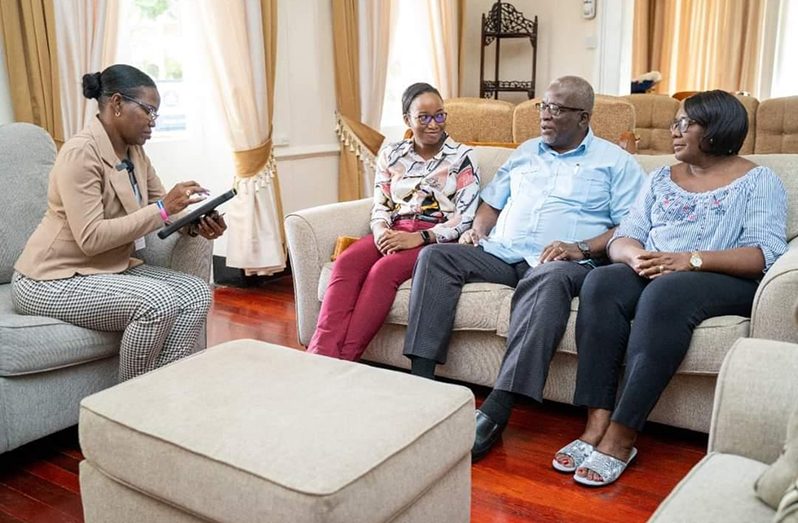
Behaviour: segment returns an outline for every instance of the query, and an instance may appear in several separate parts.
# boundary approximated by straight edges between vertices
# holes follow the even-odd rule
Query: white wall
[[[537,71],[535,96],[540,97],[549,83],[556,78],[565,75],[578,75],[591,82],[598,93],[621,94],[628,91],[628,82],[620,82],[621,75],[629,76],[629,72],[623,72],[624,63],[631,63],[631,57],[623,55],[622,41],[628,40],[630,44],[633,0],[597,0],[597,16],[591,20],[582,18],[582,0],[512,0],[512,4],[528,18],[538,17]],[[465,5],[463,53],[464,53],[461,96],[479,96],[481,15],[489,12],[494,0],[469,0]],[[500,67],[500,80],[529,80],[531,69],[531,48],[527,40],[502,40]],[[485,79],[493,79],[495,43],[486,49]],[[527,99],[523,93],[502,93],[500,99],[517,102]]]
[[[9,89],[9,83],[7,75],[7,71],[5,61],[4,45],[2,37],[0,39],[0,124],[9,123],[13,121],[13,113]]]

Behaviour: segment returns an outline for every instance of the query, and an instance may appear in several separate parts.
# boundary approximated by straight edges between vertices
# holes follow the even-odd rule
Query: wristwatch
[[[690,256],[689,262],[691,271],[699,271],[701,268],[703,263],[703,259],[698,251],[693,251]]]
[[[429,232],[425,230],[421,230],[423,231],[419,231],[422,238],[423,242],[425,245],[431,243],[431,237]]]
[[[577,248],[579,249],[583,256],[585,260],[591,259],[592,256],[591,253],[589,246],[586,242],[582,241],[577,241],[576,244]]]

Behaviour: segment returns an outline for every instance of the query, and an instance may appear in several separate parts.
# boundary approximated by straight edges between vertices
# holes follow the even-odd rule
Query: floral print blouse
[[[769,168],[757,166],[729,184],[711,191],[695,193],[684,190],[671,179],[671,169],[667,166],[654,171],[650,178],[650,182],[626,217],[622,221],[613,238],[628,237],[638,240],[649,251],[682,252],[697,250],[723,250],[744,247],[759,247],[765,257],[765,271],[787,250],[786,235],[787,205],[786,191],[779,177]]]
[[[418,219],[438,223],[430,229],[438,242],[456,242],[460,235],[471,227],[479,200],[480,179],[476,163],[473,158],[473,149],[457,142],[447,136],[439,152],[429,160],[425,160],[414,151],[413,138],[385,146],[378,155],[375,172],[375,186],[371,219],[371,225],[380,220],[389,226],[401,219]]]

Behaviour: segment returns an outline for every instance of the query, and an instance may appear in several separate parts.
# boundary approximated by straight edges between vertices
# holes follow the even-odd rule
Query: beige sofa
[[[751,318],[732,316],[712,318],[702,323],[696,331],[685,360],[651,415],[651,420],[704,432],[708,431],[717,374],[726,353],[738,338],[748,336],[794,342],[798,342],[798,330],[793,321],[791,307],[798,290],[798,155],[763,155],[748,157],[753,161],[771,167],[784,181],[790,198],[788,233],[791,248],[771,269],[764,278],[757,293]],[[299,341],[306,345],[312,336],[332,265],[329,259],[338,235],[367,235],[371,201],[364,199],[308,209],[289,214],[285,223],[295,289]],[[508,328],[512,288],[496,284],[474,283],[465,286],[457,311],[447,364],[438,368],[438,375],[470,383],[489,386],[494,383],[504,351]],[[402,353],[411,283],[405,282],[401,287],[385,324],[367,349],[363,359],[406,369],[410,362]],[[574,322],[579,300],[574,300],[567,330],[553,361],[544,394],[545,399],[570,403],[573,394],[576,366]],[[487,184],[512,150],[498,147],[475,147],[483,184]],[[672,156],[637,156],[638,161],[648,173],[657,166],[676,161]]]
[[[755,496],[754,482],[778,456],[786,436],[788,419],[798,399],[798,345],[755,339],[745,339],[737,342],[731,349],[723,364],[718,380],[708,446],[708,455],[697,464],[662,503],[649,521],[653,523],[686,523],[701,522],[752,523],[773,521],[774,511]]]
[[[749,127],[748,134],[740,150],[740,154],[775,154],[798,153],[798,96],[768,99],[761,102],[752,96],[736,94],[737,99],[743,104],[748,115]],[[669,154],[673,152],[670,127],[681,102],[669,96],[660,94],[633,94],[621,97],[634,106],[635,119],[634,132],[638,139],[637,152],[641,154]]]

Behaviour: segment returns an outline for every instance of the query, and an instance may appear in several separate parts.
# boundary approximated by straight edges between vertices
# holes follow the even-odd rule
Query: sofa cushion
[[[72,325],[53,318],[15,314],[11,300],[11,284],[2,284],[0,288],[0,376],[11,376],[29,374],[71,366],[112,356],[118,353],[121,336],[120,332],[100,332]]]
[[[745,457],[729,454],[711,453],[699,462],[660,505],[648,523],[704,522],[745,523],[770,522],[774,514],[773,510],[756,498],[753,488],[755,480],[768,465]]]
[[[24,123],[12,123],[0,126],[0,201],[0,207],[3,211],[3,218],[0,223],[0,284],[10,282],[14,265],[28,239],[43,217],[47,204],[47,192],[48,176],[55,160],[56,150],[54,143],[45,130],[32,124]]]
[[[470,330],[495,332],[505,316],[509,322],[510,303],[513,291],[512,287],[490,283],[471,283],[464,286],[455,318],[453,331]],[[407,326],[409,300],[411,287],[411,280],[407,280],[398,289],[397,296],[385,321],[386,323]],[[331,275],[333,263],[329,262],[322,267],[319,283],[318,292],[319,301],[322,301]]]
[[[506,338],[509,332],[510,313],[513,288],[493,283],[470,283],[465,285],[456,312],[453,331],[489,331]],[[724,358],[732,344],[740,337],[747,337],[749,333],[750,319],[738,316],[721,316],[708,319],[700,324],[694,333],[689,350],[678,371],[682,374],[707,375],[713,376],[717,374]],[[408,321],[408,311],[411,283],[409,279],[399,287],[396,298],[386,319],[386,323],[406,326]],[[576,298],[571,302],[571,311],[566,332],[558,348],[559,352],[577,355],[574,327],[580,299]],[[319,301],[322,301],[332,270],[332,263],[328,263],[323,266],[319,283],[318,293]]]
[[[790,486],[798,479],[798,406],[793,411],[788,422],[785,444],[781,455],[758,479],[755,486],[757,496],[774,509],[778,507],[781,499]]]

